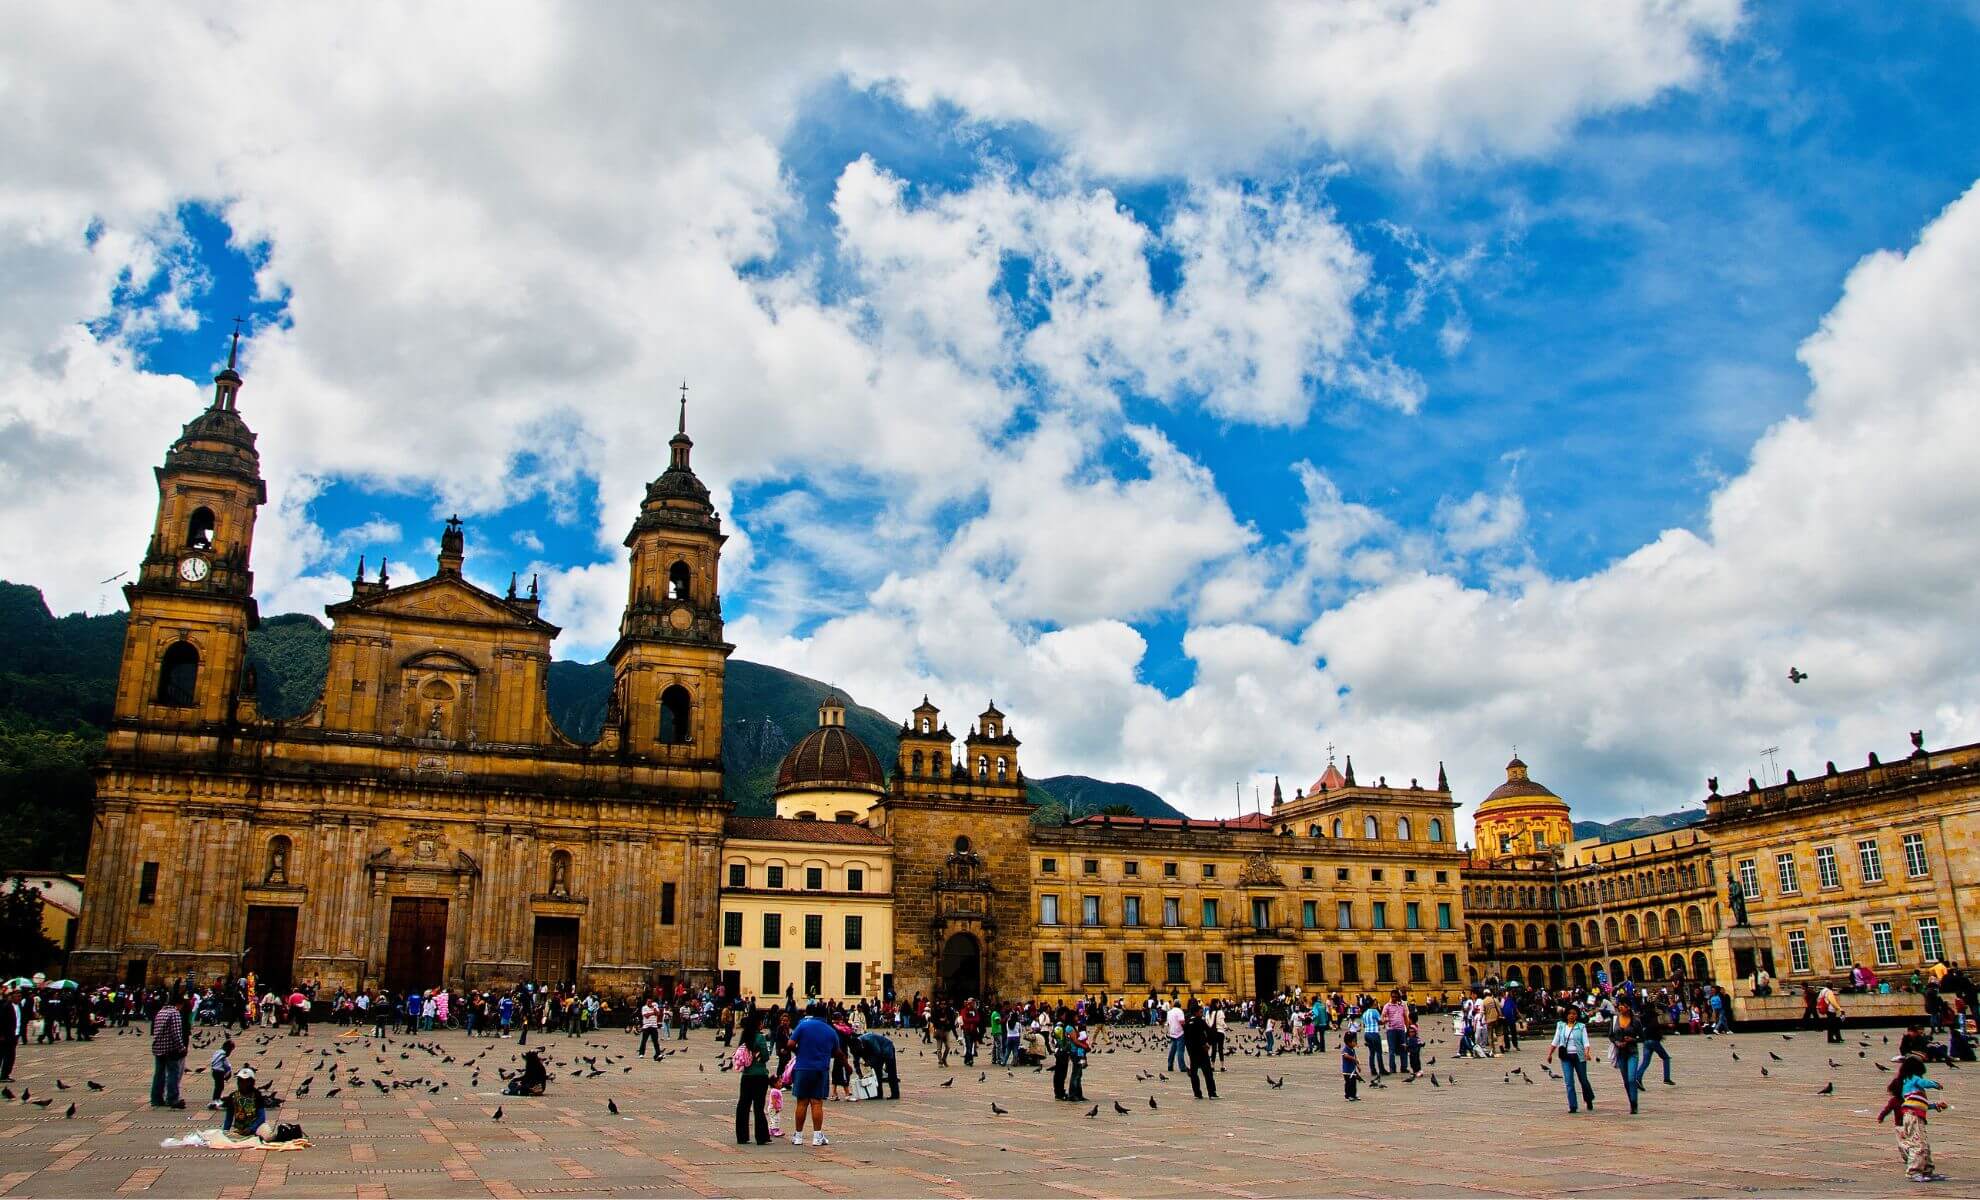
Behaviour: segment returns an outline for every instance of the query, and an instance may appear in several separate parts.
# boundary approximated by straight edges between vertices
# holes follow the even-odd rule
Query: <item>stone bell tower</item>
[[[215,376],[213,398],[208,408],[186,424],[155,473],[159,494],[153,533],[135,580],[124,587],[130,613],[114,709],[117,724],[141,723],[153,727],[214,727],[236,718],[237,703],[252,704],[252,691],[242,698],[247,633],[259,623],[249,559],[257,510],[267,499],[254,438],[238,412],[237,328],[226,367]]]
[[[718,578],[721,545],[726,541],[707,489],[690,468],[691,440],[685,431],[686,388],[683,384],[678,430],[670,442],[670,465],[647,488],[641,510],[624,542],[631,552],[629,594],[619,638],[608,656],[615,675],[605,738],[617,740],[620,753],[657,759],[681,769],[678,784],[718,799],[721,789],[721,751],[724,668],[733,646],[724,641]]]

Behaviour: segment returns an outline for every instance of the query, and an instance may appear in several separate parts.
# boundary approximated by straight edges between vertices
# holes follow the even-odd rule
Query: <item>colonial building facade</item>
[[[186,426],[158,470],[158,517],[136,581],[126,587],[130,616],[87,868],[91,880],[72,972],[84,979],[210,977],[251,969],[273,984],[307,976],[327,986],[481,984],[532,978],[636,987],[653,978],[713,979],[724,802],[721,793],[723,642],[717,570],[723,535],[706,490],[691,470],[684,414],[667,469],[650,486],[627,539],[630,579],[605,730],[595,743],[580,743],[557,729],[546,710],[545,681],[555,627],[541,618],[536,593],[494,595],[463,578],[464,534],[450,521],[432,576],[400,586],[360,565],[348,599],[331,606],[330,666],[322,697],[296,720],[267,720],[256,709],[245,638],[257,621],[250,563],[256,512],[265,499],[255,441],[237,406],[242,380],[229,359],[209,407]]]

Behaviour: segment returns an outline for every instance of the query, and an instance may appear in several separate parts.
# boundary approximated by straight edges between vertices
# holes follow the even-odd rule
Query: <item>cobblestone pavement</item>
[[[1047,1076],[979,1065],[941,1070],[917,1034],[900,1034],[903,1102],[828,1105],[828,1147],[736,1146],[731,1126],[736,1080],[722,1071],[711,1034],[670,1042],[665,1062],[634,1061],[629,1035],[541,1036],[555,1079],[544,1098],[500,1097],[497,1068],[514,1069],[517,1043],[444,1033],[380,1042],[321,1027],[306,1039],[252,1033],[234,1054],[290,1099],[280,1115],[305,1126],[314,1147],[289,1153],[160,1148],[161,1139],[213,1124],[205,1071],[188,1072],[185,1112],[149,1108],[147,1043],[135,1032],[49,1047],[23,1046],[9,1101],[0,1101],[0,1196],[341,1196],[1026,1196],[1559,1195],[1635,1196],[1980,1194],[1980,1165],[1964,1076],[1980,1088],[1980,1070],[1937,1068],[1954,1108],[1930,1124],[1944,1184],[1912,1186],[1902,1177],[1891,1125],[1875,1125],[1892,1044],[1873,1031],[1832,1048],[1816,1034],[1673,1038],[1677,1087],[1650,1082],[1641,1116],[1630,1117],[1615,1070],[1592,1068],[1598,1111],[1569,1118],[1561,1084],[1543,1074],[1544,1044],[1491,1060],[1454,1060],[1445,1042],[1431,1045],[1437,1079],[1364,1090],[1362,1103],[1343,1102],[1337,1055],[1267,1059],[1237,1049],[1218,1078],[1221,1100],[1194,1101],[1185,1076],[1160,1077],[1165,1046],[1118,1030],[1087,1074],[1088,1105],[1054,1104]],[[204,1030],[188,1065],[202,1068],[215,1037]]]

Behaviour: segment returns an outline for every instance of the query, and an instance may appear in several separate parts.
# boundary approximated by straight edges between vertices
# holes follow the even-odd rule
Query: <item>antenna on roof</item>
[[[1760,752],[1767,765],[1768,786],[1773,786],[1779,782],[1778,759],[1779,746],[1769,746]]]

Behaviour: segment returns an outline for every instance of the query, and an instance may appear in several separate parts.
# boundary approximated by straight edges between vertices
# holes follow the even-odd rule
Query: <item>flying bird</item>
[[[1791,666],[1787,677],[1792,684],[1798,684],[1808,678],[1807,673],[1801,671],[1797,668]]]

